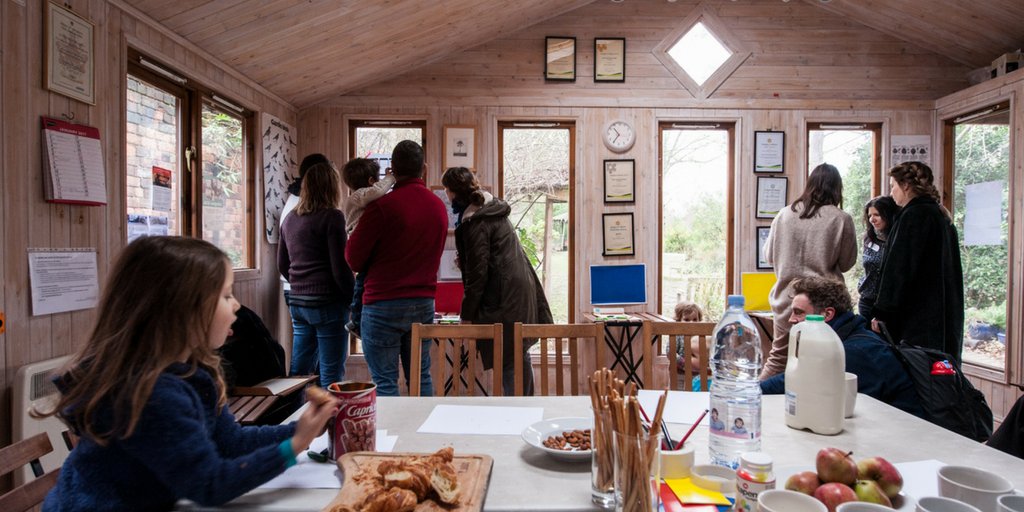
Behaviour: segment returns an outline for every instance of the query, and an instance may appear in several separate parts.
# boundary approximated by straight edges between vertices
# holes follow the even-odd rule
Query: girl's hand
[[[307,407],[296,424],[296,430],[292,440],[292,451],[297,455],[305,451],[313,440],[324,432],[328,420],[336,415],[340,403],[338,399],[332,396],[330,401],[319,404],[309,401]]]

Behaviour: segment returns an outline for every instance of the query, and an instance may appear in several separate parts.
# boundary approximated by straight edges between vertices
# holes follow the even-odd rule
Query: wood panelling
[[[267,111],[289,123],[298,122],[294,107],[277,99],[239,73],[228,68],[178,36],[127,13],[105,0],[70,0],[64,3],[95,24],[95,70],[96,106],[90,106],[47,91],[42,84],[43,2],[33,0],[25,2],[1,1],[0,65],[0,148],[0,223],[3,227],[3,249],[0,253],[0,271],[3,277],[0,311],[6,315],[6,331],[0,338],[0,445],[8,445],[11,439],[10,390],[16,370],[25,364],[71,353],[88,338],[95,316],[95,309],[32,317],[29,289],[27,248],[33,247],[88,247],[97,249],[100,285],[109,273],[111,261],[125,244],[124,164],[125,54],[128,43],[180,70],[184,74],[256,111]],[[43,200],[39,116],[61,117],[74,115],[74,122],[98,127],[102,137],[109,205],[99,207],[51,204]],[[241,273],[236,280],[235,293],[239,300],[261,315],[273,331],[277,329],[278,295],[275,249],[261,236],[256,244],[259,271]],[[258,226],[262,226],[261,199],[255,206]],[[261,169],[261,153],[256,151],[256,167]],[[259,187],[255,197],[263,197]]]

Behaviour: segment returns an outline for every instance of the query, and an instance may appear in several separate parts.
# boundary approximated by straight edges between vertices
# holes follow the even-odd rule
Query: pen
[[[660,423],[661,423],[661,427],[664,437],[664,441],[667,448],[671,449],[673,445],[666,421],[663,418]],[[647,415],[642,406],[640,406],[640,411],[645,421],[649,424],[652,423],[650,419]]]

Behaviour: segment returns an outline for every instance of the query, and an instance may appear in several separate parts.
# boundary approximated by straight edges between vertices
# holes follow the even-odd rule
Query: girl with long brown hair
[[[311,405],[297,423],[272,427],[239,427],[226,407],[225,387],[216,350],[225,343],[239,306],[232,294],[233,276],[230,261],[222,251],[206,241],[177,237],[143,237],[130,244],[117,259],[100,301],[96,325],[89,339],[55,381],[62,395],[53,410],[33,412],[38,418],[57,414],[81,439],[63,465],[59,480],[44,502],[43,510],[170,510],[178,499],[186,498],[205,505],[220,505],[283,472],[322,430],[337,404]]]

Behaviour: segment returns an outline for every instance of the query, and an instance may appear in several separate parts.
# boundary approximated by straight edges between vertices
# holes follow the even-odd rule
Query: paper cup
[[[376,385],[371,382],[346,381],[329,385],[327,390],[341,401],[335,418],[328,420],[328,455],[331,460],[336,460],[346,453],[360,451],[375,451],[376,422]]]
[[[780,490],[776,489],[763,492],[759,494],[757,508],[758,512],[828,512],[827,508],[823,503],[808,495],[790,490]]]
[[[954,499],[942,497],[925,497],[918,500],[915,510],[917,512],[982,512],[977,508]]]
[[[1024,512],[1024,496],[1020,495],[1005,495],[998,498],[999,512]]]
[[[694,443],[688,443],[678,450],[660,451],[661,465],[661,475],[663,479],[680,479],[690,477],[695,458],[694,451]]]
[[[853,416],[857,396],[858,384],[857,375],[852,373],[846,372],[845,375],[845,408],[844,417],[849,418]]]
[[[1013,486],[1007,479],[997,474],[977,468],[965,466],[944,466],[938,470],[939,496],[955,499],[971,505],[985,511],[997,510],[997,501],[1000,496],[1013,493]]]

